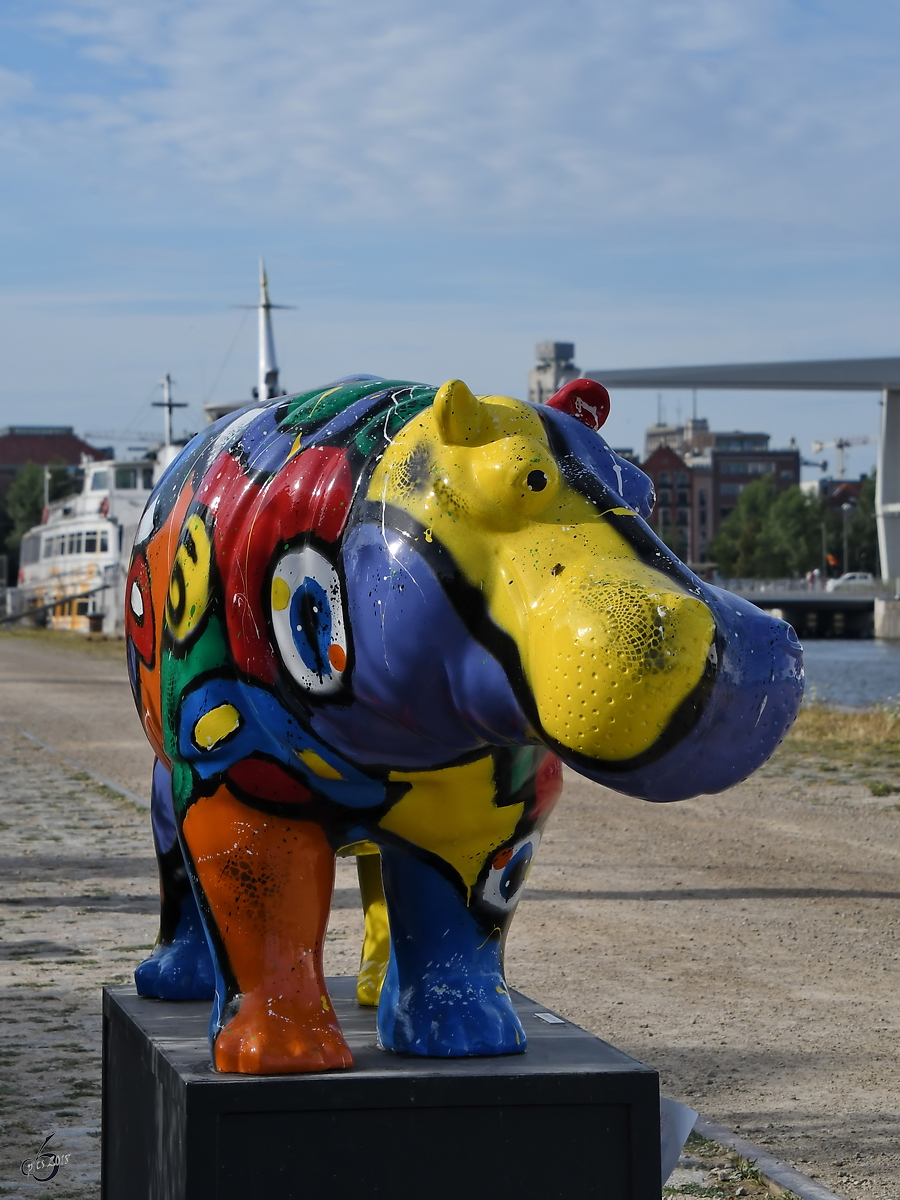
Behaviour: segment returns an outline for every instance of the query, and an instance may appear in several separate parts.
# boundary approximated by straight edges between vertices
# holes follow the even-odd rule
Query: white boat
[[[37,621],[55,629],[87,632],[91,629],[112,636],[121,635],[124,606],[124,579],[137,525],[151,493],[159,467],[153,461],[97,462],[85,465],[82,493],[49,503],[44,523],[29,530],[21,539],[18,607],[23,613],[31,612]]]
[[[156,406],[166,409],[166,439],[153,456],[144,460],[85,462],[82,492],[47,504],[42,524],[31,528],[22,538],[15,612],[53,629],[123,636],[125,582],[136,530],[154,485],[183,448],[171,442],[171,416],[173,408],[186,406],[171,401],[168,374],[164,378],[165,399]],[[274,306],[269,300],[266,276],[261,262],[259,312],[259,382],[252,395],[269,398],[280,394],[270,314]],[[221,406],[224,412],[234,411],[254,401]]]

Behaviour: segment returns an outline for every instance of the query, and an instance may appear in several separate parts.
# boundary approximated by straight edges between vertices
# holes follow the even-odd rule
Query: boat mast
[[[164,398],[162,402],[153,402],[152,406],[165,409],[165,445],[169,447],[172,443],[172,411],[176,408],[185,408],[189,405],[185,402],[173,402],[171,394],[171,386],[172,382],[170,374],[167,372],[161,381],[163,389]]]
[[[285,394],[279,386],[279,370],[276,359],[271,319],[271,310],[287,308],[292,306],[273,304],[269,298],[267,277],[263,261],[260,257],[260,300],[257,306],[259,317],[259,362],[257,392],[257,399],[261,401]]]

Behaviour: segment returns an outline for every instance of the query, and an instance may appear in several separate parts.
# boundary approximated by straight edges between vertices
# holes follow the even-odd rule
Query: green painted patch
[[[165,650],[161,656],[160,675],[164,741],[166,753],[172,762],[173,798],[181,811],[189,801],[193,787],[192,774],[188,765],[180,760],[178,752],[178,706],[182,696],[198,676],[226,666],[229,661],[229,656],[225,633],[221,620],[211,613],[204,630],[183,657],[178,657],[170,650]]]
[[[369,419],[356,434],[355,445],[361,454],[368,456],[396,435],[412,419],[431,405],[437,392],[437,388],[420,385],[411,385],[409,394],[391,406],[387,412],[382,411]]]
[[[407,385],[407,381],[395,380],[370,380],[345,383],[335,388],[319,388],[297,395],[288,402],[287,412],[281,423],[281,427],[291,429],[309,424],[319,425],[342,411],[360,399],[391,387]]]

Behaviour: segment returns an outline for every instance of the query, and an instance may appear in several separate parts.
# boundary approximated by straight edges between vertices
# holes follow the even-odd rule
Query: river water
[[[862,707],[894,698],[900,700],[900,642],[870,639],[809,639],[804,644],[804,658],[807,698],[813,698],[831,704]]]

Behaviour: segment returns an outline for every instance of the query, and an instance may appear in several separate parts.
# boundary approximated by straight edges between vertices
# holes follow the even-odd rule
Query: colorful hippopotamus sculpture
[[[525,1035],[507,994],[503,970],[504,939],[544,826],[561,790],[562,763],[609,787],[649,800],[670,801],[725,788],[743,779],[771,754],[795,718],[802,692],[801,650],[790,626],[697,579],[644,523],[655,499],[647,476],[611,450],[598,432],[609,406],[604,388],[579,379],[542,407],[501,396],[476,396],[458,379],[440,387],[359,376],[294,397],[280,397],[221,420],[193,440],[159,481],[139,527],[126,591],[128,663],[138,711],[155,752],[152,813],[162,892],[160,937],[154,953],[135,972],[139,993],[166,998],[214,997],[210,1047],[218,1070],[257,1073],[314,1071],[351,1065],[323,977],[321,958],[337,854],[356,854],[367,925],[357,992],[362,1003],[378,1003],[379,1041],[387,1050],[433,1056],[492,1055],[524,1051]]]

